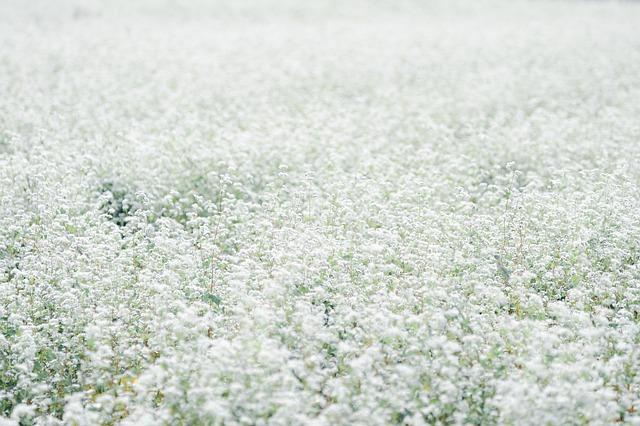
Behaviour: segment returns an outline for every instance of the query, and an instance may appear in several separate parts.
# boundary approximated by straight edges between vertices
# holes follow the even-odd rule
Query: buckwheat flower
[[[81,8],[62,0],[53,7],[1,3],[0,119],[0,424],[391,424],[634,424],[640,415],[637,342],[639,239],[638,143],[637,12],[630,4],[514,4],[496,0],[491,14],[469,3],[345,3],[221,5],[187,1],[176,5],[133,2],[124,15],[112,4],[90,1]]]

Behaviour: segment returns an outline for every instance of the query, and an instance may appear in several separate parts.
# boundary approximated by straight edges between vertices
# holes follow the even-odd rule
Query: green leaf
[[[220,305],[222,301],[217,295],[210,293],[205,293],[202,297],[203,301],[204,301],[211,304]]]

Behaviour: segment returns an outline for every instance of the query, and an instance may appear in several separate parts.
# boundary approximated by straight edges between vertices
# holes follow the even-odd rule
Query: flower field
[[[640,424],[640,2],[559,1],[268,0],[46,1],[0,0],[0,425],[579,425]]]

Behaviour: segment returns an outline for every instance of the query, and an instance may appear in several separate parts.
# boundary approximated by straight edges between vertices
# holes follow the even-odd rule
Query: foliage
[[[640,424],[640,126],[639,7],[630,3],[588,2],[327,2],[126,2],[61,2],[0,2],[0,414],[0,425],[227,424]]]

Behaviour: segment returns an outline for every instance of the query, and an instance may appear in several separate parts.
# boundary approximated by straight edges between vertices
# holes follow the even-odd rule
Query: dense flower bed
[[[280,424],[640,424],[640,26],[640,4],[585,2],[273,2],[56,2],[6,0],[0,4],[0,424]]]

